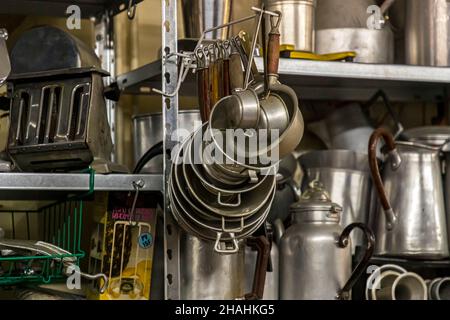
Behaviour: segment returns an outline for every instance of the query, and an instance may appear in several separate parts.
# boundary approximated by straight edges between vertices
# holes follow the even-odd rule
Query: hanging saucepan
[[[197,227],[212,229],[214,231],[220,231],[233,230],[236,232],[242,232],[250,228],[253,230],[259,223],[263,216],[265,216],[265,212],[270,206],[270,201],[263,206],[258,212],[250,216],[244,217],[230,218],[222,216],[215,216],[201,210],[195,202],[195,200],[189,200],[178,187],[174,185],[171,180],[170,185],[171,194],[174,200],[174,206],[177,210],[178,214],[188,220],[188,225],[197,225]]]
[[[236,144],[233,139],[226,139],[225,129],[234,129],[222,120],[223,114],[221,110],[222,105],[217,104],[211,113],[209,127],[208,127],[211,137],[216,145],[216,149],[232,162],[247,168],[254,170],[258,170],[269,167],[274,164],[270,161],[267,163],[262,163],[261,159],[269,159],[273,156],[272,153],[278,153],[278,160],[291,153],[300,142],[303,135],[304,127],[303,118],[298,107],[298,100],[294,91],[290,88],[281,84],[272,84],[270,87],[271,92],[275,92],[281,98],[284,103],[283,108],[286,107],[289,112],[289,123],[286,128],[275,141],[269,141],[267,146],[263,147],[259,146],[258,150],[252,152],[246,146],[255,141],[256,130],[247,131],[246,140],[244,144]],[[224,151],[224,147],[220,142],[225,141],[228,150],[236,150],[232,155]],[[268,126],[270,127],[270,119],[268,119]],[[258,128],[258,126],[253,126],[252,129]],[[244,162],[241,161],[244,157]]]
[[[196,145],[195,141],[200,138],[200,133],[205,131],[207,127],[204,125],[202,129],[197,130],[194,134],[192,138],[194,142],[187,145],[186,156],[190,158],[185,159],[185,163],[189,163],[192,167],[195,173],[205,186],[217,191],[213,193],[217,194],[219,191],[223,194],[231,194],[244,193],[250,191],[259,187],[264,180],[268,178],[268,175],[258,175],[255,173],[253,181],[249,176],[249,172],[242,174],[245,179],[236,177],[236,183],[230,183],[228,174],[230,170],[226,172],[218,172],[220,174],[214,177],[210,176],[209,177],[217,179],[217,183],[209,183],[208,180],[208,175],[203,174],[202,168],[209,174],[215,174],[216,170],[215,169],[221,170],[224,166],[223,164],[214,163],[214,159],[202,157],[210,153],[204,151],[204,149]],[[240,173],[236,170],[240,170],[244,169],[235,165],[234,167],[236,171],[232,172],[236,175]],[[195,160],[200,160],[202,164],[196,164]],[[197,151],[198,159],[196,159],[195,154]],[[273,171],[273,175],[275,175],[275,168]]]
[[[268,201],[265,206],[258,213],[253,215],[248,219],[241,218],[239,221],[232,221],[224,217],[215,220],[205,219],[195,213],[189,205],[185,202],[178,189],[170,182],[169,200],[171,201],[172,213],[174,217],[182,228],[187,232],[196,235],[201,238],[208,240],[216,241],[215,251],[222,253],[233,253],[239,251],[237,241],[246,237],[255,232],[262,224],[265,220],[269,211],[271,201]],[[231,249],[227,244],[231,243]],[[223,244],[226,244],[224,249]]]
[[[262,181],[259,187],[250,191],[241,193],[215,187],[213,189],[210,184],[206,189],[204,182],[195,175],[191,166],[184,164],[183,167],[183,173],[190,195],[196,199],[202,206],[211,211],[223,216],[236,217],[247,216],[252,214],[260,209],[270,196],[272,189],[275,189],[276,183],[276,179],[275,175],[271,175]]]
[[[219,212],[219,219],[223,216],[224,211],[216,210],[212,211],[207,208],[194,197],[192,196],[183,171],[184,164],[180,163],[181,159],[179,153],[176,158],[172,167],[171,178],[171,182],[173,186],[177,188],[184,199],[187,203],[186,208],[190,207],[197,211],[201,215],[208,219],[217,219],[217,211]],[[231,216],[231,220],[235,219],[237,221],[236,216]],[[214,195],[214,198],[217,202],[217,195]],[[269,191],[264,191],[270,194],[270,189]],[[246,214],[242,216],[247,216],[250,214]],[[271,180],[264,180],[269,182]],[[268,188],[265,185],[264,188]],[[213,196],[211,193],[211,197]]]
[[[198,234],[202,238],[213,240],[216,239],[216,232],[235,233],[237,238],[242,238],[256,231],[266,218],[270,208],[271,201],[266,202],[262,208],[257,212],[249,217],[233,218],[222,217],[206,218],[189,204],[183,197],[181,191],[171,184],[170,183],[171,191],[170,195],[173,202],[173,208],[182,221]],[[230,236],[230,237],[224,237],[225,240],[235,238]]]

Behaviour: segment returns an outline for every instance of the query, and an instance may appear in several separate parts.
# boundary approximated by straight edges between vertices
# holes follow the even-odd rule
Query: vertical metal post
[[[111,76],[104,78],[104,85],[106,86],[115,81],[116,74],[115,57],[114,34],[113,16],[107,11],[95,19],[95,51],[101,60],[102,68],[110,73]],[[115,114],[116,102],[110,100],[106,100],[107,116],[110,127],[113,146],[113,151],[110,159],[115,162],[115,128],[116,125],[115,120]]]
[[[168,192],[168,182],[171,164],[170,151],[176,142],[172,138],[172,134],[177,130],[178,102],[178,95],[170,98],[162,96],[162,105],[164,128],[164,176],[163,193],[165,198],[164,223],[164,228],[165,232],[164,239],[165,269],[165,298],[172,300],[179,300],[180,296],[179,235],[179,229],[171,214],[169,205]],[[168,93],[174,92],[177,85],[178,73],[177,56],[166,57],[171,53],[177,52],[177,0],[162,0],[162,91]]]

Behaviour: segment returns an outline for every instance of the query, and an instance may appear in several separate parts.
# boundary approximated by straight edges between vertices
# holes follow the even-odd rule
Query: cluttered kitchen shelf
[[[402,101],[437,101],[443,99],[447,85],[450,81],[450,67],[438,67],[403,65],[385,64],[370,64],[349,62],[321,61],[281,58],[279,66],[280,80],[292,86],[304,99],[313,100],[366,100],[378,89],[382,88],[389,96],[391,100]],[[117,86],[124,94],[140,94],[145,95],[153,93],[151,88],[159,88],[161,73],[161,60],[157,60],[117,77]],[[189,75],[181,88],[181,95],[191,96],[196,94],[194,76]],[[259,71],[263,72],[263,61],[261,57],[256,57],[255,62]]]

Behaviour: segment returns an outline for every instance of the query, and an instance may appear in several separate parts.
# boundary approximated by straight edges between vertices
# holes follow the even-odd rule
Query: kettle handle
[[[392,229],[397,221],[397,217],[390,203],[385,190],[381,176],[376,155],[378,143],[381,137],[383,138],[388,148],[389,153],[392,157],[392,168],[395,170],[400,166],[401,160],[400,156],[396,148],[396,145],[393,137],[385,128],[377,128],[372,134],[369,141],[368,153],[369,159],[369,163],[372,179],[373,180],[386,217],[386,225],[388,230]]]
[[[350,233],[356,228],[360,229],[363,231],[367,241],[367,244],[364,255],[360,262],[356,266],[349,279],[342,289],[337,293],[337,299],[342,300],[346,300],[349,298],[350,292],[353,287],[356,283],[359,278],[364,272],[373,254],[375,243],[375,237],[373,233],[365,224],[361,223],[353,223],[346,227],[340,236],[338,242],[338,246],[341,248],[346,248],[349,244]]]
[[[248,293],[244,296],[245,300],[259,300],[263,299],[267,268],[269,262],[270,252],[270,244],[268,239],[264,236],[257,237],[252,237],[247,240],[247,245],[257,251],[257,258],[255,271],[253,281],[252,292]]]

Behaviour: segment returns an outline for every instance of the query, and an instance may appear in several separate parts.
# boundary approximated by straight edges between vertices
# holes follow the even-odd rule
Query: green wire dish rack
[[[29,240],[39,240],[47,242],[57,246],[71,253],[70,254],[45,256],[41,255],[31,256],[0,256],[0,286],[9,286],[24,283],[47,284],[65,278],[63,258],[72,258],[76,261],[75,264],[79,265],[80,260],[85,256],[85,252],[81,248],[81,243],[83,220],[83,198],[93,193],[95,173],[94,169],[89,169],[89,191],[82,195],[77,195],[39,209],[35,211],[0,211],[1,215],[10,214],[11,228],[11,234],[7,236],[12,239]],[[37,225],[37,231],[30,229]]]

